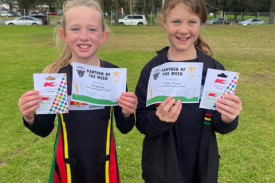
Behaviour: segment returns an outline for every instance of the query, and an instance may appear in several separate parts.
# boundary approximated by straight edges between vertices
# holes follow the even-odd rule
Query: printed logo
[[[45,82],[44,85],[44,87],[56,87],[56,86],[55,82]]]
[[[158,71],[157,69],[153,75],[154,80],[158,80],[157,79],[160,73],[159,69]]]
[[[217,94],[215,93],[209,93],[209,95],[207,96],[212,97],[217,97]]]
[[[50,101],[50,97],[42,97],[42,101]]]
[[[224,79],[216,79],[215,82],[217,84],[226,84],[226,80]]]
[[[85,68],[80,66],[78,66],[77,69],[76,69],[79,76],[79,77],[83,77],[85,73]]]

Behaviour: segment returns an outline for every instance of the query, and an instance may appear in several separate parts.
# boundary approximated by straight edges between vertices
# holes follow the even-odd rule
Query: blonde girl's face
[[[174,54],[192,54],[196,51],[194,45],[199,36],[201,27],[201,22],[200,17],[192,13],[191,9],[184,4],[183,3],[179,3],[170,11],[166,17],[165,22],[163,22],[163,25],[167,32],[168,40],[169,38],[170,46],[169,51]]]
[[[67,43],[70,48],[72,52],[72,62],[77,62],[85,64],[96,65],[95,63],[98,62],[97,53],[101,45],[108,39],[109,33],[102,30],[102,18],[100,12],[93,8],[84,6],[78,6],[67,10],[65,18],[65,30],[60,28],[59,34],[63,40]]]

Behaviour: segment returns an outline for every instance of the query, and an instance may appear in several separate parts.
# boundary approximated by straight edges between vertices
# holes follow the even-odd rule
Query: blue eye
[[[97,29],[94,28],[90,28],[89,31],[92,32],[97,32]]]
[[[171,24],[178,25],[181,23],[179,20],[175,20],[171,22],[173,23]]]
[[[73,28],[71,29],[74,33],[75,32],[79,31],[79,28]]]
[[[188,24],[194,25],[198,24],[198,22],[193,20],[188,22],[190,23]]]

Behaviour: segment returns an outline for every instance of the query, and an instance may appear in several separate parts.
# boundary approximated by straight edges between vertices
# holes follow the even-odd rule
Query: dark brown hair
[[[166,0],[158,16],[158,18],[162,24],[166,22],[166,18],[170,12],[177,4],[182,3],[191,9],[192,12],[200,18],[201,22],[201,24],[205,24],[207,20],[207,11],[206,6],[204,0]],[[195,43],[195,47],[203,52],[208,55],[212,55],[212,51],[209,45],[203,38],[200,34],[196,42]]]

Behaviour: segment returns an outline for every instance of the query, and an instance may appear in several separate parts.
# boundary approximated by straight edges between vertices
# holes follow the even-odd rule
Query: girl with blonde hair
[[[116,125],[120,132],[126,134],[133,128],[135,121],[134,113],[137,106],[137,99],[134,93],[130,92],[123,92],[119,99],[118,106],[113,107],[107,106],[93,106],[81,103],[77,103],[73,108],[73,102],[70,103],[68,114],[58,114],[58,130],[54,150],[54,157],[49,182],[60,183],[118,183],[120,182],[113,128],[114,115],[116,121]],[[65,2],[63,20],[61,26],[58,31],[60,37],[65,43],[65,48],[63,54],[60,59],[46,68],[45,73],[67,73],[68,96],[71,96],[72,84],[72,66],[74,62],[107,68],[116,68],[117,66],[98,58],[98,51],[108,38],[109,34],[104,23],[103,14],[99,5],[96,1],[90,0],[73,0]],[[23,117],[24,125],[36,134],[43,137],[47,136],[53,131],[56,114],[37,115],[35,112],[42,100],[38,90],[25,92],[19,100],[19,107]]]

